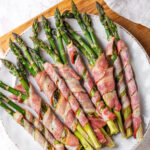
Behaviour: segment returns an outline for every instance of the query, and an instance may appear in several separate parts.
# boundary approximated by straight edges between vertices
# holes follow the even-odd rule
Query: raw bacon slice
[[[117,49],[119,53],[120,54],[124,69],[125,73],[126,80],[128,88],[129,93],[131,100],[132,114],[133,124],[134,132],[134,136],[136,139],[137,132],[141,126],[140,134],[142,134],[139,136],[143,136],[143,134],[141,122],[142,122],[141,117],[140,106],[140,102],[138,93],[137,88],[134,77],[133,72],[133,70],[131,66],[128,50],[126,46],[126,45],[123,40],[119,40],[117,43]]]
[[[107,109],[105,109],[106,106],[105,105],[101,100],[101,98],[100,94],[96,88],[92,79],[86,67],[77,51],[73,44],[71,42],[71,44],[67,46],[67,49],[69,57],[72,58],[74,53],[76,53],[76,56],[77,54],[75,61],[74,59],[74,63],[71,63],[75,66],[77,73],[81,76],[79,77],[83,77],[84,74],[84,80],[83,78],[84,84],[84,86],[87,91],[89,94],[93,103],[96,107],[97,108],[97,112],[102,118],[103,116],[106,122],[109,119],[115,119],[115,115]],[[103,104],[103,107],[102,104],[100,108],[100,105],[101,101]],[[94,93],[94,94],[91,93],[92,89]],[[104,59],[104,57],[100,58],[103,59]],[[105,63],[104,66],[106,65]],[[106,112],[107,110],[107,114]]]

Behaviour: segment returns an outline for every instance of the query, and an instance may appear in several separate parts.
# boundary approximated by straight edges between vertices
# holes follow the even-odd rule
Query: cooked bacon
[[[97,60],[95,65],[92,69],[92,74],[94,79],[96,83],[104,76],[106,71],[108,67],[108,64],[104,54],[101,54]]]
[[[25,104],[30,107],[36,112],[39,117],[40,120],[41,118],[41,99],[35,90],[31,83],[29,83],[30,89],[30,94],[28,99],[24,101]],[[26,95],[26,93],[23,86],[20,84],[16,86],[15,89],[17,89],[17,90],[25,93]],[[20,99],[21,98],[14,95],[11,95],[10,98],[16,100],[20,102],[21,101],[22,103],[22,100]]]
[[[45,63],[44,66],[45,70],[58,87],[63,95],[66,99],[65,101],[65,99],[61,102],[58,103],[60,104],[57,104],[56,112],[60,114],[61,116],[62,114],[62,118],[65,118],[65,121],[66,125],[70,125],[67,127],[69,127],[74,131],[75,128],[74,127],[76,123],[75,118],[73,120],[74,115],[80,107],[78,102],[74,96],[70,91],[65,82],[58,74],[54,69],[52,65],[49,63]],[[88,121],[88,120],[85,115],[82,109],[78,118],[80,123],[81,123],[82,126],[85,126]],[[56,79],[55,81],[56,78],[53,76],[57,76],[57,81]],[[71,108],[70,108],[68,104],[70,104]],[[69,113],[66,112],[66,110],[68,110]],[[66,101],[67,99],[68,101],[68,102]],[[68,108],[70,109],[66,109],[67,108]],[[59,108],[60,107],[62,108]],[[67,116],[64,116],[65,115]]]
[[[69,95],[69,90],[66,84],[62,78],[61,78],[52,65],[53,64],[51,64],[47,62],[44,64],[44,69],[47,73],[51,79],[52,79],[55,84],[56,85],[57,85],[61,92],[64,96],[66,99]]]
[[[122,91],[123,92],[124,91],[126,87],[125,84],[123,77],[123,74],[120,78],[120,79],[117,84],[118,94],[121,98]]]
[[[100,143],[104,144],[106,141],[106,139],[100,129],[102,127],[106,125],[106,121],[105,123],[100,117],[90,116],[88,117],[92,126],[92,128],[93,128],[96,135]]]
[[[128,88],[129,93],[131,100],[132,113],[133,123],[134,133],[134,137],[136,137],[137,130],[138,130],[141,125],[141,118],[140,113],[141,115],[140,110],[140,103],[139,96],[137,91],[137,87],[135,81],[133,73],[133,70],[131,66],[128,50],[124,42],[125,41],[119,40],[117,43],[117,49],[119,53],[120,54],[124,69],[125,73],[126,80]]]
[[[129,82],[133,77],[133,73],[132,68],[130,64],[128,64],[127,66],[126,64],[125,73],[126,81]]]
[[[105,74],[101,80],[97,83],[97,86],[101,94],[103,95],[109,92],[112,92],[115,88],[115,83],[113,75],[113,68],[111,67],[109,68],[108,68],[106,72],[105,73]]]

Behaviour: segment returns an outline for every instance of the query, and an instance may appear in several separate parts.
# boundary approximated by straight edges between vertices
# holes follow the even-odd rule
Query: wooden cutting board
[[[116,22],[121,25],[133,34],[140,42],[143,46],[147,52],[150,57],[150,29],[138,24],[136,24],[120,16],[114,12],[108,7],[104,1],[105,0],[96,0],[98,1],[102,4],[106,13],[110,18]],[[4,54],[7,50],[9,45],[8,44],[9,38],[12,37],[11,33],[14,32],[20,34],[32,25],[34,18],[30,20],[23,24],[11,31],[1,37],[0,38],[0,49]],[[86,12],[92,14],[98,14],[97,11],[95,2],[97,1],[95,0],[74,0],[80,12]],[[37,16],[35,16],[39,18],[39,20],[41,19],[41,15],[44,15],[45,17],[49,17],[54,15],[55,8],[58,7],[62,13],[64,10],[71,9],[71,0],[63,0],[63,1],[53,7],[50,8]]]

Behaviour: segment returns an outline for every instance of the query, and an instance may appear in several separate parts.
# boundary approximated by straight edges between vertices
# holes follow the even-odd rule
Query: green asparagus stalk
[[[22,54],[20,50],[15,43],[14,44],[10,38],[9,43],[9,45],[11,49],[14,53],[19,61],[28,69],[26,70],[29,70],[32,75],[35,76],[36,74],[36,73],[33,69],[29,64],[27,60],[23,57],[22,58]]]
[[[3,59],[1,59],[2,63],[8,68],[13,75],[18,77],[19,80],[25,89],[27,93],[28,96],[29,94],[29,86],[28,81],[24,78],[22,73],[16,68],[14,64],[7,60]]]
[[[20,97],[21,100],[24,101],[29,98],[28,97],[26,94],[22,93],[19,91],[7,85],[1,81],[0,82],[0,87],[5,90],[8,91],[17,96]]]
[[[3,102],[0,100],[0,106],[6,110],[13,118],[13,119],[17,121],[17,123],[18,123],[34,137],[34,140],[38,142],[42,147],[47,149],[48,150],[52,150],[52,147],[50,143],[46,140],[42,133],[38,130],[31,124],[25,119],[22,117],[20,121],[18,122],[15,116],[17,112],[14,111]],[[42,139],[42,143],[41,141]]]
[[[27,80],[28,76],[28,75],[27,71],[25,67],[22,63],[23,62],[17,61],[17,65],[19,70],[20,70],[20,73],[21,75],[24,79],[25,80],[28,82],[28,78]]]
[[[37,43],[33,43],[34,45],[34,50],[37,52],[32,53],[34,52],[30,49],[32,48],[29,48],[29,51],[32,57],[32,58],[36,57],[38,63],[37,65],[42,71],[43,69],[42,63],[45,61],[43,59],[39,59],[38,55],[40,55],[40,50],[38,46],[38,45],[35,44]],[[38,37],[38,33],[40,29],[39,28],[39,23],[37,18],[36,18],[33,23],[32,27],[33,37],[36,38]]]
[[[19,35],[15,34],[17,33],[12,33],[15,39],[22,49],[24,54],[28,60],[31,66],[34,70],[36,72],[40,71],[39,70],[39,69],[33,60],[31,56],[28,51],[28,49],[26,45]]]
[[[65,53],[62,41],[61,35],[58,29],[56,29],[57,43],[59,45],[59,49],[60,57],[65,65],[66,63],[67,65],[67,60],[66,53]]]
[[[74,17],[77,21],[83,31],[84,34],[89,44],[90,42],[91,46],[92,47],[93,47],[93,43],[90,35],[85,25],[82,20],[81,15],[80,15],[76,6],[74,2],[72,0],[72,11],[74,15]],[[97,53],[96,51],[95,53]]]
[[[43,15],[42,17],[42,21],[44,30],[48,40],[53,51],[58,55],[58,52],[56,47],[54,38],[53,37],[50,25],[50,21],[49,23],[48,21]]]

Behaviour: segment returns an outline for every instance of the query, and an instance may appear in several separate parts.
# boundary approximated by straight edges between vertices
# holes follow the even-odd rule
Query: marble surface
[[[33,17],[56,4],[62,0],[0,0],[0,36],[10,31],[28,20]],[[14,144],[12,142],[9,137],[8,137],[2,124],[1,119],[0,122],[0,149],[7,150],[18,150],[18,147]],[[149,144],[148,144],[150,140],[150,134],[149,132],[146,136],[145,140],[143,141],[137,150],[149,150]]]

